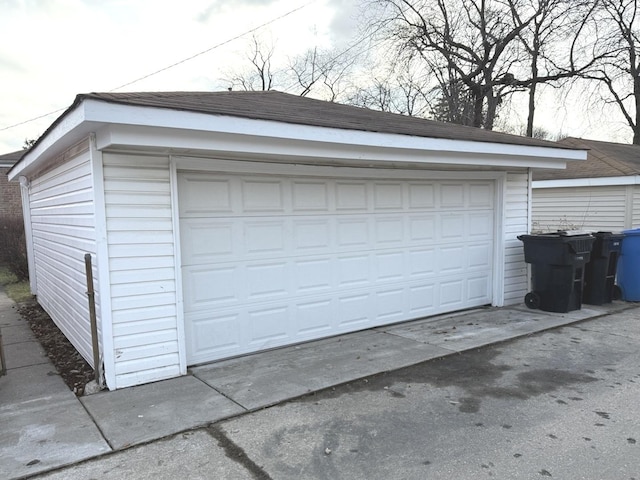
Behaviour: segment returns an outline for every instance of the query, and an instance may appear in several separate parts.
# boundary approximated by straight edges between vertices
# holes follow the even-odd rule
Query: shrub
[[[23,281],[28,279],[28,265],[26,249],[26,241],[24,229],[24,224],[22,218],[14,216],[0,217],[0,261],[4,264],[15,274],[19,281]]]

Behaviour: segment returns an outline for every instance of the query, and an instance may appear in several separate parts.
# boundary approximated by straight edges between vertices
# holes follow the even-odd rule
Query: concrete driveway
[[[480,347],[396,370],[372,375],[160,440],[131,448],[39,477],[48,479],[79,478],[182,478],[335,479],[467,479],[486,478],[523,479],[546,478],[579,479],[638,479],[640,470],[640,310],[633,309],[526,336],[492,346]]]

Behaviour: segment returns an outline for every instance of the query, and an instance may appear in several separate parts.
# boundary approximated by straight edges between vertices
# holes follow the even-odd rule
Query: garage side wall
[[[626,227],[629,228],[640,228],[640,185],[634,185],[630,187],[632,190],[632,211],[630,216],[631,218],[631,224]]]
[[[528,211],[529,190],[527,173],[508,173],[506,185],[505,212],[505,223],[504,227],[505,237],[505,265],[504,288],[504,305],[511,305],[521,303],[524,296],[528,290],[527,268],[524,258],[522,242],[517,239],[518,235],[527,233],[529,228]]]
[[[163,157],[113,154],[105,153],[103,157],[105,201],[111,289],[111,302],[116,384],[117,389],[173,377],[181,374],[177,320],[177,298],[169,158]]]
[[[632,208],[627,203],[626,186],[604,186],[598,187],[533,188],[532,229],[536,231],[550,231],[583,229],[589,231],[619,231],[625,228],[626,208]]]
[[[89,143],[84,142],[58,166],[30,180],[29,191],[29,204],[33,244],[34,269],[37,300],[65,335],[88,362],[93,366],[93,359],[84,258],[85,253],[96,254],[94,203],[92,185]]]

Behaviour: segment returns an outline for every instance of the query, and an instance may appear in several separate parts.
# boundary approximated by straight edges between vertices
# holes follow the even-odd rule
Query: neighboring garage
[[[325,102],[274,92],[82,94],[11,171],[10,178],[19,179],[29,204],[25,207],[32,289],[47,312],[91,364],[92,355],[83,258],[89,252],[93,260],[99,328],[100,362],[108,388],[115,389],[185,374],[188,366],[271,348],[472,307],[519,303],[528,289],[527,269],[517,235],[530,231],[531,168],[565,168],[566,161],[585,159],[585,152],[547,142]]]

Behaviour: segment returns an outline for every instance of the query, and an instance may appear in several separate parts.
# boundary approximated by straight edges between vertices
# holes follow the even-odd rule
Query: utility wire
[[[302,9],[307,7],[311,4],[316,2],[318,0],[311,0],[311,1],[280,16],[266,22],[243,33],[231,38],[182,60],[144,76],[110,90],[112,92],[128,86],[150,77],[167,70],[205,54],[213,50],[230,43],[247,35],[255,32],[292,14]]]
[[[318,1],[319,0],[311,0],[305,4],[294,9],[286,13],[261,24],[251,29],[193,55],[183,59],[168,66],[114,88],[108,91],[112,92],[131,85],[175,67],[239,39],[247,35],[255,32],[288,16],[301,10]],[[65,110],[66,106],[39,116],[4,127],[0,128],[0,131],[4,131],[29,123]]]

